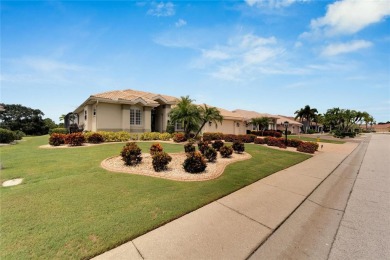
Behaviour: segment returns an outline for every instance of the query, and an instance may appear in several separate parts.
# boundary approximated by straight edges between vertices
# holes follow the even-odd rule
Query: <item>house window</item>
[[[87,119],[87,110],[84,111],[84,117],[86,121]]]
[[[93,113],[94,116],[96,116],[96,108],[94,108]]]
[[[182,122],[176,122],[175,125],[175,131],[181,132],[179,131],[184,131],[184,128]]]
[[[130,125],[141,125],[141,110],[139,109],[130,109]]]

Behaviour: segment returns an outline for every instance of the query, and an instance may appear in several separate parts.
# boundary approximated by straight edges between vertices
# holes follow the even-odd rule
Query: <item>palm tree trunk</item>
[[[194,138],[196,138],[199,134],[207,122],[208,121],[203,121],[202,124],[198,130]]]

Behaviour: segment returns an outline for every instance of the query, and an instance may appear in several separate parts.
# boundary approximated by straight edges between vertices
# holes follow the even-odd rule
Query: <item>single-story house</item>
[[[217,108],[224,119],[223,119],[222,123],[218,123],[216,124],[212,122],[208,122],[203,128],[201,132],[201,133],[208,132],[220,132],[226,134],[246,134],[246,128],[247,130],[245,119],[240,115],[231,111],[216,107]]]
[[[267,130],[277,130],[277,122],[278,116],[273,115],[266,113],[260,113],[253,111],[244,110],[240,109],[238,109],[231,111],[235,114],[240,116],[244,118],[245,124],[245,133],[248,132],[252,131],[257,130],[255,125],[252,124],[252,119],[255,118],[260,118],[265,117],[269,119]]]
[[[169,118],[168,115],[171,110],[171,106],[177,103],[177,98],[175,97],[128,89],[124,90],[111,91],[92,95],[78,107],[73,112],[78,115],[78,125],[85,130],[90,131],[117,131],[140,132],[154,132],[152,131],[165,132]]]
[[[287,130],[294,134],[299,134],[302,126],[302,123],[295,121],[293,117],[278,115],[277,124],[277,130],[280,130],[284,132],[285,130],[284,122],[286,122],[286,120],[289,124]]]

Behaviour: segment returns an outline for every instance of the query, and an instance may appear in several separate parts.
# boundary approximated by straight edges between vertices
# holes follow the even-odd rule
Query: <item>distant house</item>
[[[278,115],[277,124],[277,130],[284,131],[285,131],[284,121],[285,123],[287,120],[288,124],[289,122],[288,129],[286,130],[291,131],[292,134],[299,134],[301,130],[302,124],[302,123],[295,121],[293,117]]]
[[[220,132],[226,134],[245,134],[247,128],[245,119],[239,114],[221,108],[217,108],[224,119],[223,120],[221,124],[219,123],[216,124],[212,122],[206,123],[206,124],[202,130],[201,133],[208,132]]]
[[[277,116],[266,113],[260,113],[253,111],[244,110],[240,109],[237,109],[232,111],[234,114],[242,116],[244,118],[246,130],[245,132],[249,132],[255,130],[257,130],[255,125],[252,124],[252,119],[255,118],[260,118],[265,117],[269,119],[267,130],[277,130],[277,121],[279,117]]]
[[[111,91],[92,95],[73,111],[78,115],[78,125],[85,130],[90,131],[116,131],[139,132],[152,132],[150,131],[165,132],[169,118],[168,115],[171,110],[171,106],[177,103],[177,98],[171,96],[156,94],[128,89],[124,90]]]

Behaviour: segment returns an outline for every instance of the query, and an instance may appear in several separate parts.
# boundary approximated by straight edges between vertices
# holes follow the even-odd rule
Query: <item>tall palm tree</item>
[[[308,105],[304,106],[306,107],[299,109],[301,110],[297,110],[294,114],[296,114],[295,120],[299,118],[302,123],[304,119],[306,120],[305,129],[304,129],[306,134],[309,126],[310,128],[311,122],[318,112],[319,111],[315,108],[312,108]]]
[[[185,96],[184,98],[183,95],[177,104],[171,111],[169,115],[173,123],[181,123],[183,126],[184,132],[186,137],[188,138],[190,134],[191,131],[193,131],[197,130],[201,121],[200,112],[198,108],[194,103],[193,105],[193,100],[188,97],[190,96]]]
[[[198,109],[200,113],[201,125],[198,130],[195,136],[196,137],[198,136],[200,132],[207,122],[212,122],[216,124],[218,123],[222,123],[223,117],[220,113],[220,111],[215,107],[208,107],[205,103],[204,106],[199,106]]]

